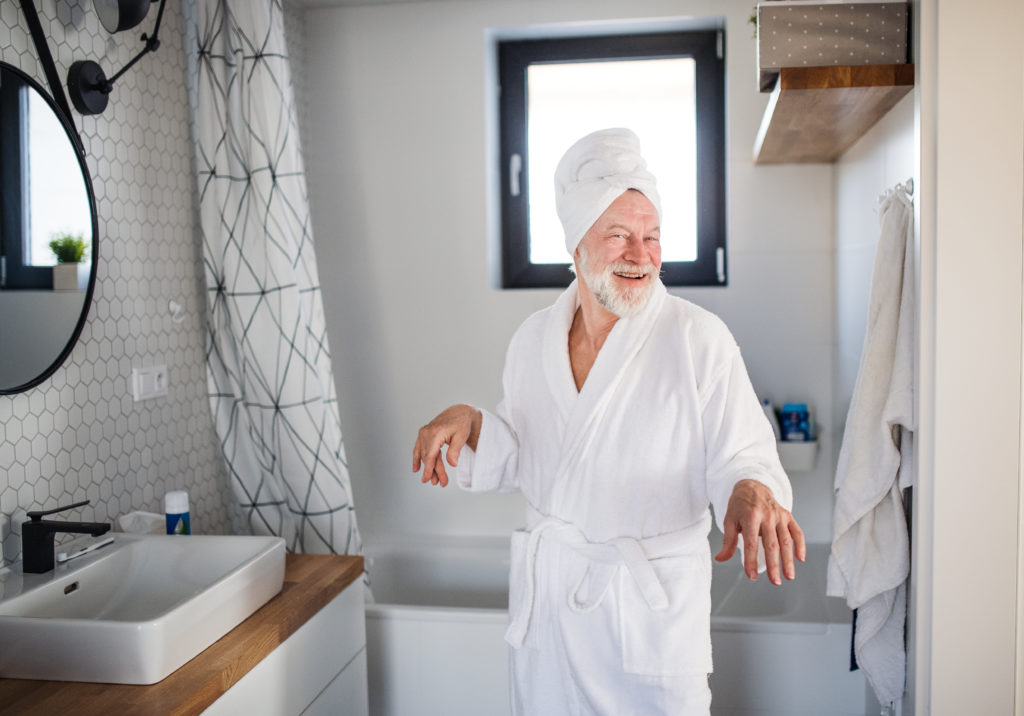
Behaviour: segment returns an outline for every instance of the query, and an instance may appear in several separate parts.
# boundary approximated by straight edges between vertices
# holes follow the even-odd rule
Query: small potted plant
[[[80,234],[60,234],[54,236],[49,245],[58,262],[53,268],[53,290],[84,290],[88,287],[89,273],[89,268],[82,263],[88,245]]]

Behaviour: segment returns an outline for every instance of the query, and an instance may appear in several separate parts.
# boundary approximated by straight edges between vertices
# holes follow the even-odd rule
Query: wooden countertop
[[[363,557],[357,556],[287,554],[283,591],[234,629],[162,681],[151,685],[135,685],[0,679],[0,714],[17,714],[21,716],[64,714],[87,716],[137,715],[141,716],[198,715],[363,573]]]

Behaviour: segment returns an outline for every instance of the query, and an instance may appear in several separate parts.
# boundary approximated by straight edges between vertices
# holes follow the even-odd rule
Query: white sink
[[[146,536],[111,533],[114,543],[56,566],[53,571],[42,574],[22,574],[20,561],[0,573],[0,677],[136,684],[159,682],[224,635],[277,594],[283,586],[285,547],[282,538],[235,536]],[[104,540],[108,536],[83,538],[57,548],[72,555],[76,547]]]

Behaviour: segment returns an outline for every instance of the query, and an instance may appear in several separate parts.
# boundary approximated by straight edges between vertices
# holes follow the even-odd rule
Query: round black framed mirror
[[[75,129],[40,84],[12,64],[0,63],[0,394],[19,393],[38,385],[63,364],[81,334],[93,296],[98,258],[98,224],[95,199],[82,145]]]

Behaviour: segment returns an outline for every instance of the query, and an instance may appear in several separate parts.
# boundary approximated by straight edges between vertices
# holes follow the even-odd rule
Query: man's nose
[[[623,255],[626,260],[637,263],[645,263],[649,261],[648,249],[647,244],[642,238],[630,237],[627,241],[626,247]]]

